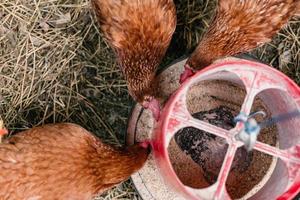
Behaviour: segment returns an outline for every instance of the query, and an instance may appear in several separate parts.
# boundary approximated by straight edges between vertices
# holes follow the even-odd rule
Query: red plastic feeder
[[[217,199],[224,200],[231,199],[226,189],[226,183],[236,151],[243,143],[235,139],[235,135],[241,131],[242,127],[239,123],[230,130],[226,130],[195,118],[190,114],[187,104],[187,95],[190,88],[195,85],[204,81],[219,80],[231,82],[245,88],[246,92],[246,96],[242,104],[240,113],[250,114],[255,98],[259,95],[260,99],[266,104],[273,117],[290,111],[300,110],[300,90],[298,86],[286,76],[278,71],[263,64],[242,60],[234,60],[232,61],[223,61],[207,68],[197,73],[183,84],[170,98],[166,104],[161,115],[161,120],[156,127],[153,140],[154,152],[154,158],[161,174],[164,180],[178,195],[188,199]],[[208,187],[200,189],[196,189],[183,184],[178,177],[172,166],[168,151],[168,147],[172,139],[177,132],[186,127],[193,127],[210,133],[211,134],[225,139],[228,144],[228,148],[216,182]],[[248,198],[257,200],[274,199],[292,199],[300,190],[300,122],[299,118],[295,118],[288,121],[277,124],[279,146],[276,147],[257,141],[253,149],[266,154],[278,158],[275,166],[267,181],[254,193]]]
[[[169,99],[165,105],[159,123],[154,127],[148,124],[152,114],[142,113],[140,123],[136,113],[140,110],[140,106],[136,107],[129,124],[129,133],[136,131],[134,135],[129,135],[126,142],[131,143],[135,140],[151,139],[153,143],[153,154],[144,168],[138,174],[133,176],[133,181],[144,200],[153,199],[199,199],[203,200],[210,199],[232,199],[228,191],[227,183],[236,153],[244,144],[236,139],[236,135],[242,130],[243,126],[239,122],[234,128],[227,130],[202,120],[197,119],[192,116],[191,106],[196,105],[200,98],[195,97],[192,103],[188,101],[191,95],[190,91],[195,87],[201,88],[206,87],[209,94],[219,93],[235,100],[235,93],[229,94],[226,88],[231,87],[231,83],[245,90],[235,116],[240,112],[247,114],[265,106],[268,113],[271,117],[297,110],[300,111],[300,88],[286,76],[280,72],[263,64],[237,59],[230,59],[221,61],[197,73],[183,84]],[[276,145],[271,145],[258,140],[254,146],[254,151],[270,156],[273,160],[264,179],[260,181],[258,185],[241,198],[234,199],[293,199],[300,191],[300,118],[294,118],[284,122],[276,124]],[[174,143],[174,135],[186,127],[193,127],[224,139],[228,145],[217,179],[214,183],[203,187],[193,187],[183,182],[173,161],[174,155],[170,155],[170,148]],[[160,77],[167,77],[171,80],[161,80],[162,85],[166,84],[171,86],[162,86],[166,94],[163,94],[164,98],[175,88],[171,85],[176,81],[173,77],[178,76],[178,71],[171,69],[167,76],[164,74]],[[211,105],[216,106],[208,100],[202,105],[201,109],[208,109]],[[175,70],[177,64],[182,71],[184,61],[173,65]],[[206,83],[217,81],[217,87],[211,87]],[[201,90],[195,90],[192,95],[196,96],[202,93]],[[160,183],[161,178],[168,187]],[[187,176],[189,177],[198,175],[192,173]],[[258,106],[257,97],[262,103]],[[180,155],[175,151],[175,157]],[[162,176],[156,176],[158,172]],[[142,135],[135,135],[141,132]],[[199,180],[204,178],[199,176]]]

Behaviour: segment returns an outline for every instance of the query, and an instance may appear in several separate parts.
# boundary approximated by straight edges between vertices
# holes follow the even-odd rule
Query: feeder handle
[[[260,127],[263,128],[277,123],[282,122],[289,120],[293,118],[300,117],[300,111],[298,110],[291,112],[282,114],[271,118],[264,121],[259,124]]]
[[[261,114],[266,117],[266,113],[262,111],[260,111],[252,113],[248,116],[244,115],[246,114],[241,113],[233,120],[236,122],[241,122],[245,125],[244,126],[243,130],[238,134],[237,134],[236,138],[244,143],[246,148],[249,152],[253,147],[257,139],[257,136],[262,128],[281,122],[286,121],[293,118],[300,117],[300,112],[297,110],[295,111],[279,115],[266,120],[258,124],[254,118],[255,115]]]
[[[246,151],[251,151],[253,148],[256,142],[258,134],[260,133],[261,128],[260,126],[255,119],[254,116],[261,114],[264,116],[266,115],[265,112],[262,111],[258,111],[250,114],[248,116],[243,113],[241,113],[237,116],[234,119],[235,122],[242,122],[243,124],[243,129],[234,137],[238,140],[243,142],[245,147],[248,150]]]

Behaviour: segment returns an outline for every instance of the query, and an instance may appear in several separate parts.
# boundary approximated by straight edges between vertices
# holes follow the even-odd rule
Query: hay
[[[71,121],[79,123],[95,133],[106,138],[111,142],[118,143],[121,137],[115,134],[121,126],[117,124],[125,124],[127,115],[130,108],[128,104],[129,98],[126,89],[126,85],[120,74],[119,70],[114,61],[112,53],[99,35],[98,30],[91,16],[89,2],[84,0],[74,1],[42,1],[28,1],[6,1],[0,4],[1,22],[0,26],[1,46],[0,50],[1,94],[1,114],[10,130],[21,130],[45,123],[52,122]]]
[[[100,35],[90,10],[89,0],[0,0],[0,115],[4,121],[7,128],[14,133],[40,124],[65,121],[78,123],[102,138],[107,142],[118,145],[124,143],[124,132],[131,107],[133,103],[127,92],[126,84],[114,60],[113,53]],[[203,0],[175,0],[178,16],[178,25],[170,47],[163,62],[162,67],[173,61],[174,59],[191,52],[201,38],[202,34],[207,27],[211,16],[214,11],[215,1]],[[299,19],[293,19],[272,42],[253,52],[256,56],[280,69],[291,77],[298,83],[300,82],[299,72],[300,60],[300,26]],[[138,199],[137,195],[129,181],[111,190],[97,199]]]

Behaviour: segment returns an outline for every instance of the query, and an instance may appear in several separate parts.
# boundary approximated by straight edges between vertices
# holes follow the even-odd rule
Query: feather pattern
[[[137,102],[142,102],[146,96],[155,96],[157,86],[155,80],[155,73],[169,45],[171,38],[176,26],[176,13],[175,6],[172,0],[91,0],[103,33],[107,40],[114,50],[121,69],[127,81],[128,87],[130,93]]]
[[[5,140],[0,145],[0,199],[5,200],[35,199],[38,200],[59,200],[57,199],[83,200],[92,199],[96,194],[100,193],[125,180],[133,173],[143,166],[147,158],[148,150],[138,146],[133,146],[126,149],[120,149],[114,148],[103,143],[97,138],[81,127],[74,124],[63,123],[49,125],[33,128],[15,135]]]
[[[229,56],[251,50],[271,40],[272,36],[276,34],[298,10],[299,13],[300,0],[219,0],[216,14],[210,25],[208,30],[199,44],[186,63],[193,69],[197,70],[207,66],[217,59],[227,56]]]

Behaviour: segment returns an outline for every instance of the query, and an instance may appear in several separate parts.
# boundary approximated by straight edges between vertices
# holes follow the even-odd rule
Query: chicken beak
[[[138,146],[139,145],[141,147],[149,150],[149,154],[151,151],[152,145],[152,141],[150,140],[144,140],[146,141],[139,142]]]
[[[190,77],[194,75],[194,72],[193,71],[187,63],[184,67],[184,71],[183,72],[180,76],[180,82],[179,80],[180,84],[181,84]]]
[[[152,111],[153,117],[154,117],[156,121],[158,121],[160,116],[160,105],[159,101],[154,98],[149,102],[145,102],[143,103],[143,107]]]

